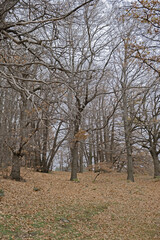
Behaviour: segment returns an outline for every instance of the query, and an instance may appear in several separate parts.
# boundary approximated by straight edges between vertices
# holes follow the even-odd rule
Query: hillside
[[[44,174],[27,170],[23,170],[23,176],[27,182],[17,182],[6,179],[0,179],[0,189],[3,189],[5,195],[1,197],[0,206],[0,239],[6,240],[13,239],[33,239],[37,240],[44,239],[48,240],[51,239],[59,240],[63,239],[68,240],[72,239],[119,240],[146,240],[160,240],[160,179],[154,179],[150,176],[146,175],[135,175],[135,183],[127,182],[125,174],[111,173],[105,173],[98,176],[95,182],[93,182],[96,175],[90,172],[78,175],[80,182],[69,182],[70,173],[62,172],[56,172],[49,174]]]

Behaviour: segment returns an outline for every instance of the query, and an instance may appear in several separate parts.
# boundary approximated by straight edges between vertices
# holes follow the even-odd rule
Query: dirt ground
[[[104,173],[99,175],[94,183],[93,181],[96,175],[96,173],[88,172],[78,175],[79,181],[75,182],[69,181],[70,177],[70,173],[62,172],[55,172],[48,174],[38,173],[27,169],[23,169],[22,176],[27,182],[18,182],[7,179],[0,178],[0,190],[4,192],[4,196],[1,197],[0,206],[0,239],[18,239],[34,239],[38,240],[43,239],[56,239],[61,240],[86,239],[101,240],[105,239],[112,240],[160,240],[160,179],[155,179],[151,176],[145,175],[135,175],[135,183],[126,181],[126,174],[118,173]]]

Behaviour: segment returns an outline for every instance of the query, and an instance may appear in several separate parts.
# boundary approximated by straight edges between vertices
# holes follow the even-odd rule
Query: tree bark
[[[11,179],[18,181],[22,180],[21,179],[20,174],[20,164],[21,166],[20,161],[20,157],[15,153],[13,153],[12,164],[12,168],[11,173],[10,175]]]
[[[84,143],[80,142],[79,155],[80,167],[79,172],[82,173],[83,173],[83,152],[84,154],[83,144]]]
[[[126,140],[127,155],[127,180],[129,180],[133,182],[134,182],[133,167],[132,151],[132,150],[131,146],[130,141]]]
[[[115,117],[113,114],[113,119],[111,131],[111,135],[110,150],[110,162],[114,163],[112,162],[114,162],[114,157],[113,159],[114,153],[113,155],[114,147],[114,138],[115,124]]]
[[[125,139],[125,143],[127,154],[127,180],[129,180],[133,182],[134,182],[133,169],[133,165],[132,152],[131,135],[131,128],[128,116],[127,98],[126,91],[126,86],[123,86],[123,99],[122,97],[123,101],[123,117],[124,123]]]
[[[128,105],[124,104],[124,122],[125,138],[125,142],[127,154],[127,180],[131,180],[130,181],[134,182],[133,169],[133,164],[132,151],[131,136],[130,137],[131,132],[129,124],[128,115],[127,106]]]
[[[72,137],[71,145],[70,149],[71,153],[71,176],[70,180],[72,181],[77,180],[78,161],[78,140],[80,139],[76,139],[76,135],[78,134],[81,121],[81,113],[78,108],[77,106],[77,108],[78,110],[73,123],[73,127],[74,131]]]
[[[44,121],[43,137],[43,141],[42,154],[42,159],[41,168],[41,172],[46,173],[48,173],[47,155],[47,151],[48,137],[49,132],[48,131],[49,123],[46,115],[45,117],[46,119]]]
[[[91,137],[89,137],[89,149],[88,162],[88,166],[90,166],[94,163],[92,163],[93,149],[93,145],[92,147],[93,143],[93,140],[92,142]]]
[[[78,155],[78,143],[76,140],[76,142],[72,144],[71,149],[71,160],[72,158],[71,167],[71,176],[70,180],[72,181],[77,180],[77,171]]]
[[[122,90],[123,111],[123,113],[124,128],[125,136],[125,142],[127,154],[127,180],[134,182],[133,170],[133,166],[132,149],[132,145],[131,136],[132,132],[131,127],[131,123],[129,118],[128,109],[128,105],[127,82],[127,61],[127,44],[125,43],[124,42],[125,46],[125,52],[123,68],[122,77],[123,75],[123,82],[121,82]]]
[[[154,150],[150,151],[150,152],[153,159],[154,169],[154,178],[159,177],[160,177],[160,162],[158,158],[158,152],[157,154],[156,150]]]

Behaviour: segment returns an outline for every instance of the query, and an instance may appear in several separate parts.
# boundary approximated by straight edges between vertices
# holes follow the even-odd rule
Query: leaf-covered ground
[[[96,175],[90,172],[78,175],[80,182],[73,182],[69,181],[70,173],[61,172],[57,172],[49,174],[45,174],[34,172],[24,169],[22,174],[27,182],[18,182],[7,179],[0,179],[0,189],[3,189],[5,195],[1,197],[0,206],[0,239],[15,239],[19,240],[28,239],[44,240],[51,239],[59,240],[90,239],[101,240],[105,239],[112,240],[160,240],[160,179],[154,179],[150,176],[146,175],[141,176],[137,175],[134,183],[127,182],[125,174],[112,173],[99,175],[94,183],[93,181]]]

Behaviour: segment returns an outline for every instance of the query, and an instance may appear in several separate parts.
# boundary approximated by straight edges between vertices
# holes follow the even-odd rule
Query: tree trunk
[[[160,177],[160,163],[158,157],[158,152],[157,154],[156,150],[153,150],[150,152],[153,159],[154,169],[154,178],[159,177]]]
[[[134,182],[133,167],[133,166],[132,151],[130,141],[128,141],[126,140],[127,155],[127,180],[129,180],[133,182]]]
[[[132,129],[132,123],[129,117],[128,111],[129,103],[128,101],[129,97],[127,91],[128,87],[127,83],[128,79],[127,71],[128,65],[127,51],[128,53],[127,45],[124,41],[125,51],[124,60],[122,73],[123,79],[121,82],[122,90],[123,111],[124,130],[125,134],[125,143],[127,154],[127,180],[134,182],[133,170],[133,166],[132,149],[132,143],[131,139]]]
[[[125,118],[124,121],[125,137],[125,142],[127,154],[127,180],[129,180],[133,182],[134,182],[133,169],[133,164],[132,151],[132,147],[130,133],[131,135],[128,119],[126,117],[127,115],[123,117]],[[125,110],[124,111],[125,113]]]
[[[115,117],[113,114],[113,119],[111,131],[111,135],[110,150],[110,162],[114,163],[112,162],[114,162],[114,157],[113,159],[114,153],[113,155],[114,149],[114,138],[115,124]]]
[[[80,142],[79,157],[80,155],[79,159],[80,161],[80,167],[79,172],[82,173],[83,173],[83,152],[84,154],[83,144],[84,143]]]
[[[72,181],[77,180],[78,161],[78,142],[79,140],[77,134],[78,134],[81,121],[81,113],[79,109],[78,110],[76,116],[75,114],[75,119],[72,126],[73,126],[74,131],[73,132],[71,135],[71,145],[70,149],[71,153],[71,176],[70,180]]]
[[[20,157],[16,154],[14,152],[12,160],[12,167],[11,174],[10,175],[11,179],[18,181],[22,180],[21,179],[20,174]]]
[[[94,155],[94,165],[96,165],[98,163],[97,150],[94,145],[93,157]]]
[[[76,141],[71,147],[71,161],[72,159],[71,166],[71,176],[70,180],[72,181],[77,180],[77,171],[78,155],[78,142]]]
[[[93,150],[93,145],[92,147],[93,143],[93,142],[90,136],[89,137],[89,148],[87,153],[87,149],[85,149],[85,153],[87,162],[87,168],[88,166],[91,167],[93,163],[92,164]]]
[[[104,129],[104,140],[105,154],[105,161],[108,162],[109,160],[110,151],[109,147],[110,149],[109,142],[109,133],[108,124]],[[104,123],[105,125],[105,120]]]
[[[41,168],[41,172],[44,173],[48,173],[49,172],[49,168],[46,162],[45,162]]]
[[[104,157],[104,146],[103,142],[104,142],[103,138],[102,134],[103,136],[102,130],[99,131],[100,139],[100,162],[104,162],[105,158]]]
[[[133,182],[134,182],[133,169],[133,165],[132,152],[131,135],[131,130],[130,121],[128,117],[127,99],[126,92],[126,86],[123,90],[123,114],[124,124],[125,138],[125,142],[127,154],[127,180],[129,180]]]
[[[49,131],[48,133],[49,122],[47,118],[47,115],[46,117],[44,112],[44,116],[46,119],[44,121],[43,138],[43,142],[42,153],[42,162],[41,171],[45,173],[48,173],[47,155],[47,151],[48,137]]]

